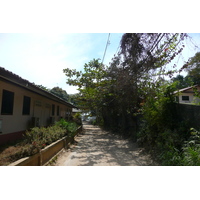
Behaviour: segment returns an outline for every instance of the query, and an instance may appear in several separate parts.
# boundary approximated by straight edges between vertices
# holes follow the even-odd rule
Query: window
[[[22,114],[25,115],[30,115],[30,108],[31,98],[26,96],[24,96],[23,103],[23,107]]]
[[[56,105],[52,104],[52,116],[56,115],[55,114],[55,106]]]
[[[4,115],[11,115],[13,114],[14,100],[14,92],[6,91],[8,90],[3,90],[2,101],[1,114]]]
[[[60,110],[58,105],[57,108],[57,116],[59,116]]]
[[[182,96],[182,100],[185,101],[189,101],[189,96]]]
[[[2,119],[0,119],[0,133],[2,133]]]

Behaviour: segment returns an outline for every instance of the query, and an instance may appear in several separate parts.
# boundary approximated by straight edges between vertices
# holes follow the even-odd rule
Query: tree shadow
[[[78,135],[76,140],[78,143],[72,151],[76,151],[76,155],[71,156],[71,160],[76,159],[79,161],[79,166],[109,166],[150,166],[154,164],[148,155],[146,155],[142,149],[138,148],[137,144],[131,141],[123,139],[118,135],[105,131],[99,128],[92,125],[85,124],[83,133]]]

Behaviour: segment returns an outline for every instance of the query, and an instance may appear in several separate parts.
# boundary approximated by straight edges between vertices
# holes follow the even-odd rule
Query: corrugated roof
[[[11,72],[0,66],[0,78],[6,80],[22,87],[26,89],[41,95],[51,99],[60,103],[66,104],[68,106],[73,108],[77,108],[77,107],[61,98],[54,94],[39,87],[33,83],[29,82],[28,80],[24,79],[17,75]]]

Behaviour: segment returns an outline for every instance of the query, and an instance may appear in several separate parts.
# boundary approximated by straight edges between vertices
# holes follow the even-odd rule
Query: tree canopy
[[[177,55],[181,53],[184,47],[183,41],[187,36],[187,34],[145,33],[127,33],[122,36],[119,52],[113,58],[109,66],[106,66],[101,63],[99,59],[94,59],[84,65],[84,71],[79,71],[68,68],[63,70],[67,77],[67,84],[80,87],[78,96],[79,104],[82,108],[93,110],[95,114],[99,116],[103,121],[104,125],[119,128],[120,125],[122,128],[127,121],[132,121],[132,119],[140,110],[142,103],[150,96],[155,97],[155,88],[162,84],[164,75],[171,77],[174,72],[180,69],[175,69],[175,65],[170,69],[166,67]]]
[[[57,86],[58,87],[55,87],[51,89],[50,88],[50,92],[65,100],[68,101],[69,101],[69,96],[66,91],[61,88]]]
[[[187,65],[187,69],[186,67],[185,69],[187,73],[188,74],[184,77],[185,76],[178,74],[174,79],[173,77],[172,82],[177,82],[177,89],[181,89],[187,87],[195,85],[200,84],[200,52],[197,52],[194,56],[189,59],[186,65]]]
[[[183,145],[190,135],[188,123],[180,115],[179,105],[175,101],[174,91],[178,88],[190,86],[193,80],[193,84],[198,83],[200,71],[199,53],[190,59],[180,68],[171,64],[175,57],[181,53],[184,47],[184,40],[188,37],[187,34],[153,33],[127,33],[122,36],[119,52],[113,58],[109,66],[103,65],[98,59],[94,59],[84,65],[84,71],[77,71],[74,69],[64,69],[67,79],[67,83],[79,87],[79,93],[77,97],[78,104],[83,108],[91,110],[93,114],[97,116],[98,122],[114,132],[120,132],[122,135],[138,141],[138,144],[142,144],[160,160],[166,165],[174,164],[177,165],[184,163],[185,156],[182,157]],[[173,79],[174,74],[182,72],[184,70],[188,70],[187,78],[179,75]]]
[[[187,70],[188,73],[187,76],[190,77],[194,84],[200,84],[200,52],[197,52],[194,56],[189,59]]]

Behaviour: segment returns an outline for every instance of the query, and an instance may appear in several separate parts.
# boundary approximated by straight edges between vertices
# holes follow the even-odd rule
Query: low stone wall
[[[38,153],[30,157],[23,158],[10,164],[9,166],[42,166],[46,164],[56,155],[64,148],[67,148],[70,143],[73,142],[75,136],[82,131],[82,126],[80,126],[72,137],[70,137],[70,138],[66,136],[59,140],[49,145],[40,151],[40,153]]]

